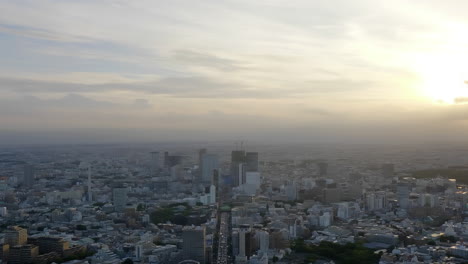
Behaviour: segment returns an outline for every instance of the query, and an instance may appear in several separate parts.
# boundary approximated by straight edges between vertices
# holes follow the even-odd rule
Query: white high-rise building
[[[411,188],[409,184],[405,183],[401,183],[397,185],[397,197],[399,204],[400,208],[405,209],[407,209],[409,206],[409,197],[411,190]]]
[[[210,187],[210,204],[215,204],[217,202],[216,197],[216,186],[212,185]]]
[[[261,183],[260,172],[246,172],[246,184],[250,184],[255,186],[257,189],[260,188]]]
[[[366,206],[365,206],[367,211],[371,211],[385,209],[387,206],[387,199],[386,194],[383,190],[379,192],[374,192],[366,193]]]
[[[7,216],[8,212],[7,208],[5,207],[0,207],[0,216],[3,217]]]
[[[259,232],[259,240],[260,244],[259,255],[267,254],[269,249],[269,234],[267,231],[263,231],[263,230]]]
[[[349,218],[349,207],[347,202],[342,202],[344,203],[339,203],[337,213],[337,217],[345,220]]]
[[[327,227],[331,225],[331,217],[329,212],[324,212],[323,215],[319,216],[319,225],[322,227]]]

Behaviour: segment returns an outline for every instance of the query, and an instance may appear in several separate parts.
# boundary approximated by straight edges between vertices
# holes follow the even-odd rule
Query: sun
[[[447,103],[449,104],[456,103],[457,98],[468,97],[468,75],[466,71],[468,64],[459,58],[443,57],[431,57],[430,60],[426,61],[418,66],[421,79],[421,91],[423,95],[431,100],[441,103]]]

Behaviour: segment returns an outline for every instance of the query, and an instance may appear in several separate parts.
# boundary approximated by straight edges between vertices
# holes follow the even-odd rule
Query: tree
[[[82,231],[87,230],[86,226],[84,225],[78,224],[80,225],[76,225],[76,230],[78,230]]]
[[[134,262],[129,258],[126,259],[126,260],[121,263],[122,264],[133,264]]]

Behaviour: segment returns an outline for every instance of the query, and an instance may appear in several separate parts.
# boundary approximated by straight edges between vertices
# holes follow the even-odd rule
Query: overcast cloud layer
[[[468,125],[468,86],[462,83],[468,78],[468,22],[466,1],[374,1],[370,0],[342,1],[319,0],[315,1],[261,1],[239,0],[187,1],[57,0],[0,0],[0,143],[12,143],[196,140],[227,140],[231,139],[330,142],[356,142],[464,141]]]

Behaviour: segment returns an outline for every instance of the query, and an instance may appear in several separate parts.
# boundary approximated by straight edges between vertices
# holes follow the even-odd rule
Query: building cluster
[[[339,151],[328,154],[321,152],[285,153],[267,148],[261,152],[245,151],[242,147],[232,150],[215,146],[209,150],[205,148],[169,147],[78,146],[73,148],[10,149],[0,152],[0,263],[68,263],[73,264],[116,263],[203,263],[235,264],[304,263],[304,256],[294,251],[299,240],[310,246],[328,242],[344,245],[350,243],[359,244],[380,255],[380,263],[462,263],[468,261],[468,249],[464,242],[468,240],[468,187],[443,173],[430,177],[413,177],[412,171],[449,164],[432,152],[425,159],[419,158],[411,162],[399,152],[378,157],[366,156],[367,151],[353,152],[347,156]],[[465,167],[457,167],[456,171],[465,171]],[[449,160],[463,164],[455,158]],[[394,163],[385,162],[390,157]]]

